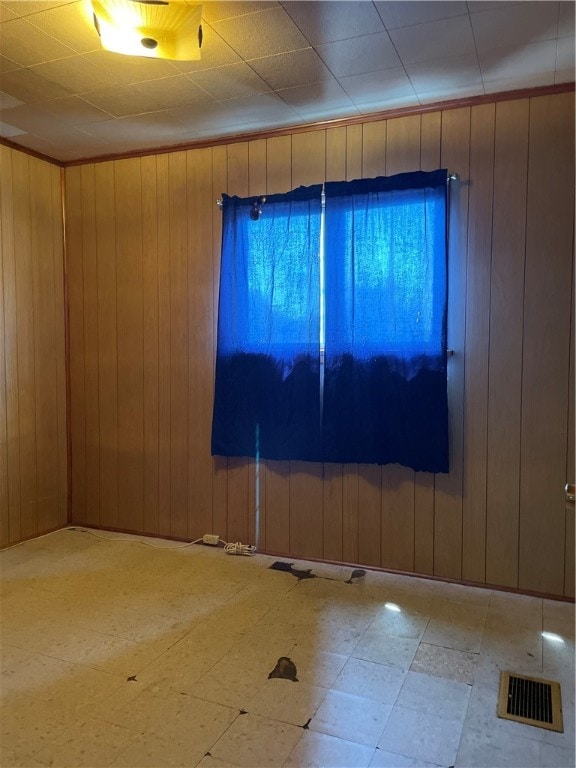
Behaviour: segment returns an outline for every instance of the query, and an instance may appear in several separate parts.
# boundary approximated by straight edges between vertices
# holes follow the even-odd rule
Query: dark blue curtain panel
[[[447,287],[446,170],[326,184],[323,227],[320,184],[261,199],[223,196],[223,227],[212,453],[218,455],[354,463],[398,463],[421,471],[448,472],[448,426],[446,344]]]

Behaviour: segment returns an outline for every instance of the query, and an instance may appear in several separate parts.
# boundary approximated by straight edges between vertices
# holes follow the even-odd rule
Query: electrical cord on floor
[[[131,543],[141,544],[148,547],[158,549],[165,549],[169,550],[189,547],[195,544],[202,542],[202,537],[191,542],[187,542],[183,543],[165,546],[166,545],[157,545],[151,544],[140,539],[131,539],[108,536],[102,536],[91,530],[86,528],[75,526],[66,528],[66,530],[77,531],[90,534],[96,538],[106,541],[124,542]]]
[[[250,556],[254,554],[257,548],[253,545],[242,544],[241,542],[231,543],[221,542],[225,544],[224,549],[225,554],[236,555],[245,555]]]

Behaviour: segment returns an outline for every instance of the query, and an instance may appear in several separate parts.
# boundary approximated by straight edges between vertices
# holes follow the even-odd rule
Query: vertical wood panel
[[[11,224],[4,220],[4,208],[3,201],[6,194],[11,195],[11,189],[9,193],[4,182],[0,180],[0,548],[10,545],[9,497],[8,490],[8,458],[7,425],[8,414],[7,407],[6,379],[5,306],[4,277],[4,263],[6,249],[4,243],[4,232]],[[0,146],[0,179],[11,178],[5,167],[6,163],[10,163],[10,157],[6,150]]]
[[[187,210],[186,189],[186,153],[170,153],[168,162],[169,176],[169,198],[170,216],[169,220],[170,306],[170,370],[171,374],[170,409],[170,437],[171,505],[170,531],[172,536],[185,537],[187,532],[188,488],[188,390],[189,368],[188,315],[188,270],[187,243],[188,225],[181,212]]]
[[[414,549],[415,527],[414,502],[414,470],[396,465],[387,465],[382,467],[382,520],[381,539],[382,565],[391,568],[410,571],[414,570]],[[420,165],[420,154],[421,123],[419,115],[388,120],[386,136],[386,159],[385,174],[390,175],[418,170]],[[372,175],[372,169],[363,175]]]
[[[344,559],[343,550],[343,499],[344,485],[342,464],[331,463],[324,465],[323,488],[323,542],[324,558],[338,561]],[[346,177],[347,133],[346,126],[326,130],[326,181],[343,181]]]
[[[343,475],[342,528],[342,544],[343,560],[352,563],[359,563],[359,502],[358,493],[359,489],[357,464],[343,464]],[[346,126],[346,157],[345,180],[351,181],[362,176],[363,142],[363,134],[362,125]]]
[[[144,381],[143,385],[144,419],[144,474],[143,509],[145,529],[155,534],[159,532],[159,372],[158,364],[159,356],[159,300],[158,271],[158,215],[156,157],[142,157],[141,164],[142,187],[143,265],[143,349]]]
[[[575,443],[575,409],[574,394],[576,390],[575,377],[575,304],[574,277],[574,245],[573,243],[572,260],[572,276],[570,338],[569,353],[570,357],[569,372],[569,383],[568,428],[566,472],[566,483],[574,484],[576,480]],[[566,519],[565,540],[564,595],[574,597],[576,584],[575,579],[575,505],[566,503],[565,510]]]
[[[359,465],[358,470],[358,561],[363,564],[380,566],[383,562],[382,551],[382,541],[386,534],[384,530],[382,515],[384,467],[376,465]]]
[[[290,463],[286,461],[265,461],[265,470],[266,496],[265,500],[266,530],[265,547],[270,551],[286,553],[290,551]],[[267,140],[267,167],[266,190],[269,195],[290,190],[292,185],[291,167],[292,153],[292,141],[290,136],[272,138]]]
[[[362,125],[362,175],[364,178],[385,175],[386,171],[387,131],[388,124],[392,121],[383,121],[385,120],[366,123]]]
[[[213,520],[212,531],[218,534],[224,539],[227,535],[228,471],[228,461],[226,457],[216,456],[213,459]],[[210,386],[213,390],[214,383],[214,367],[216,356],[217,327],[218,317],[217,309],[218,305],[222,224],[222,214],[220,209],[215,203],[212,207],[212,238],[211,247],[213,263],[213,302],[214,310],[212,318],[212,334],[214,351],[212,377]],[[212,149],[212,203],[228,190],[227,146],[219,146]]]
[[[484,583],[486,574],[486,499],[489,335],[490,313],[490,289],[494,140],[495,104],[488,104],[472,108],[471,114],[470,177],[473,181],[469,194],[468,248],[465,366],[466,373],[464,435],[465,454],[464,458],[462,578]]]
[[[189,427],[188,488],[188,537],[194,540],[206,533],[212,532],[212,461],[210,446],[213,393],[214,339],[212,335],[214,309],[213,305],[212,218],[214,214],[215,202],[207,191],[212,189],[212,152],[210,148],[191,151],[187,154],[188,247],[189,357],[190,361],[189,382]]]
[[[68,496],[68,440],[67,417],[67,380],[64,275],[65,268],[64,259],[63,202],[62,195],[64,183],[64,170],[54,166],[50,167],[52,191],[51,195],[54,278],[54,313],[55,335],[55,359],[57,403],[58,503],[58,526],[65,526],[69,519]]]
[[[38,515],[38,531],[50,530],[58,526],[58,440],[57,417],[58,413],[56,367],[57,360],[55,314],[55,283],[52,228],[52,181],[49,164],[39,160],[30,160],[31,205],[33,282],[34,324],[35,414]]]
[[[18,422],[18,373],[17,366],[18,344],[16,320],[17,316],[16,277],[14,238],[13,180],[12,165],[13,151],[0,145],[1,171],[0,177],[1,193],[0,199],[2,224],[2,253],[4,290],[3,295],[5,364],[6,398],[7,482],[8,504],[7,511],[9,538],[8,544],[21,540],[20,501],[20,453],[19,448],[20,436]]]
[[[564,483],[566,458],[569,361],[568,356],[572,269],[571,260],[574,195],[574,134],[572,93],[554,97],[532,98],[530,105],[529,164],[526,244],[526,273],[524,307],[520,513],[519,584],[520,588],[560,594],[564,589],[565,520]]]
[[[522,361],[522,330],[524,281],[529,100],[520,100],[496,104],[490,324],[488,399],[488,454],[486,486],[486,582],[513,587],[518,587],[518,547],[519,525],[521,393]]]
[[[99,511],[100,474],[99,463],[99,414],[98,369],[98,272],[94,165],[81,166],[81,181],[83,273],[84,387],[85,409],[86,492],[84,521],[90,525],[100,525]]]
[[[119,524],[122,529],[139,530],[143,523],[144,452],[143,415],[143,328],[142,251],[141,160],[137,158],[130,160],[120,160],[115,165],[115,193],[117,222],[122,224],[116,229],[117,261],[118,393],[118,441],[120,466],[118,495],[119,503]]]
[[[98,385],[99,415],[100,521],[103,526],[119,527],[118,492],[118,350],[117,325],[116,231],[115,191],[114,182],[114,163],[110,162],[95,165],[96,239],[97,256],[98,344]]]
[[[321,558],[323,551],[323,491],[322,487],[323,467],[322,463],[291,461],[290,468],[290,551],[300,556]],[[294,135],[292,142],[292,187],[307,186],[324,182],[325,174],[325,157],[326,137],[325,130]]]
[[[455,351],[454,357],[450,358],[448,369],[448,397],[450,424],[450,473],[436,475],[435,494],[434,573],[439,576],[460,579],[462,570],[462,507],[464,446],[463,439],[464,365],[466,286],[467,250],[467,222],[469,173],[470,110],[465,108],[443,112],[442,118],[442,136],[441,163],[452,173],[458,174],[459,182],[451,182],[450,195],[449,272],[448,347]]]
[[[416,572],[426,574],[433,574],[434,562],[434,499],[435,477],[432,473],[416,472],[414,479],[414,568]],[[429,171],[440,168],[441,112],[423,114],[421,118],[420,147],[420,170]]]
[[[68,255],[67,268],[68,299],[70,320],[69,329],[70,428],[71,476],[71,512],[73,521],[77,523],[85,523],[85,484],[86,462],[85,427],[84,367],[83,268],[81,185],[81,167],[74,167],[66,170],[65,178],[66,222],[66,238]]]
[[[38,533],[37,513],[36,418],[35,387],[35,348],[34,331],[35,323],[34,306],[31,213],[30,157],[16,152],[13,157],[15,250],[16,302],[16,328],[18,352],[17,363],[18,405],[18,427],[20,438],[20,473],[21,533],[24,538],[32,537]]]
[[[170,293],[171,288],[170,267],[171,252],[170,245],[170,205],[169,154],[163,154],[156,158],[158,222],[158,325],[159,330],[158,349],[158,389],[159,433],[158,437],[159,457],[158,479],[159,493],[159,534],[164,535],[171,535],[171,390],[171,377],[170,358],[171,354]]]
[[[256,545],[259,549],[263,547],[266,540],[266,470],[264,465],[257,457],[249,474],[249,500],[251,513],[249,517],[249,542]],[[249,142],[248,155],[248,192],[249,196],[265,194],[266,189],[267,142],[265,139]]]
[[[248,517],[250,504],[249,499],[249,475],[254,472],[254,461],[246,458],[228,457],[228,466],[227,534],[230,541],[248,542],[249,533]],[[249,194],[248,149],[248,143],[237,143],[228,148],[228,188],[229,194],[245,197]]]

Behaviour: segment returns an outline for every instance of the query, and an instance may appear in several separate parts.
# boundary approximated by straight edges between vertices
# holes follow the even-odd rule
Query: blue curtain
[[[321,441],[319,395],[320,380],[319,311],[319,268],[321,185],[299,188],[287,194],[269,196],[260,207],[261,215],[255,220],[250,216],[259,198],[240,198],[223,195],[223,223],[215,394],[212,435],[212,454],[231,456],[257,456],[276,460],[290,459],[319,460]]]
[[[322,454],[325,461],[372,463],[398,463],[421,471],[448,472],[448,431],[446,333],[447,293],[446,170],[429,173],[419,172],[379,178],[326,184],[325,237],[326,324]]]
[[[448,430],[446,344],[447,281],[446,212],[447,172],[443,170],[348,182],[326,183],[324,239],[321,247],[321,185],[268,197],[256,221],[250,215],[259,199],[223,196],[223,229],[212,453],[219,455],[355,463],[399,463],[417,470],[448,472]]]

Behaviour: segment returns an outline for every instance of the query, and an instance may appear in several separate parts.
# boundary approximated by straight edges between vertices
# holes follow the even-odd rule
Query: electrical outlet
[[[217,546],[219,543],[219,535],[213,534],[204,534],[202,539],[204,544],[210,545],[213,546]]]

